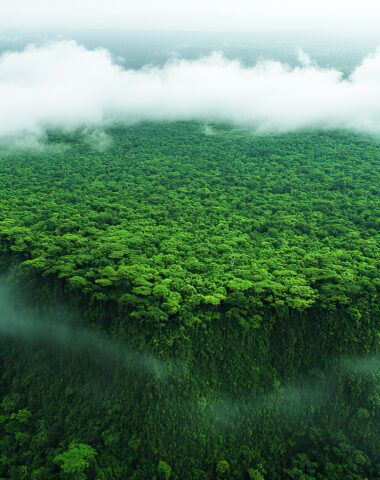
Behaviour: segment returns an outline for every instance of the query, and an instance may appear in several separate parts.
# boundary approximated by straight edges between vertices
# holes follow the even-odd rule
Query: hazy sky
[[[137,30],[158,29],[221,31],[261,31],[295,31],[324,30],[361,32],[378,31],[380,22],[380,1],[374,0],[208,0],[0,0],[0,28],[5,29],[43,28],[61,29],[112,28],[124,28]]]

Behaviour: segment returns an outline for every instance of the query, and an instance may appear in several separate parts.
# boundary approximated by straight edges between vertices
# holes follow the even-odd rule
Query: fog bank
[[[116,121],[121,122],[198,120],[204,122],[226,122],[249,127],[260,132],[284,132],[307,128],[347,129],[374,134],[380,134],[380,49],[364,58],[348,78],[334,68],[320,68],[303,52],[299,52],[299,66],[291,67],[278,61],[264,59],[249,68],[240,62],[226,59],[218,52],[195,60],[183,60],[176,58],[159,67],[147,66],[136,70],[122,68],[105,49],[89,50],[73,41],[59,41],[39,46],[30,46],[20,52],[7,52],[0,56],[0,136],[4,137],[25,134],[39,134],[48,128],[73,129],[82,126],[103,126]]]

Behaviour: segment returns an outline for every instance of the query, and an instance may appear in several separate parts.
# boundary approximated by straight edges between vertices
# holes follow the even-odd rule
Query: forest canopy
[[[380,237],[380,144],[376,138],[343,131],[306,131],[276,135],[258,135],[249,130],[218,123],[143,123],[132,126],[116,125],[105,129],[81,128],[73,131],[49,130],[44,143],[30,148],[2,148],[0,154],[0,241],[2,282],[17,281],[15,297],[0,287],[0,479],[64,480],[227,479],[359,480],[380,478],[379,339]],[[62,303],[76,312],[74,317],[61,307]]]
[[[112,300],[126,306],[136,315],[150,316],[143,303],[154,305],[151,315],[165,322],[173,315],[186,325],[198,320],[186,318],[186,312],[196,306],[214,311],[216,306],[236,295],[246,296],[258,311],[265,302],[279,308],[287,307],[302,310],[316,303],[332,310],[339,304],[355,304],[357,298],[376,296],[379,285],[379,211],[379,147],[376,140],[342,132],[289,134],[282,136],[256,136],[247,131],[218,126],[212,127],[212,134],[205,134],[201,125],[190,123],[146,124],[128,128],[112,128],[107,133],[111,145],[98,149],[88,144],[87,134],[80,131],[73,134],[50,133],[47,146],[41,151],[3,154],[0,166],[0,231],[3,251],[18,255],[24,266],[38,270],[43,275],[54,275],[65,280],[72,288],[98,301]]]

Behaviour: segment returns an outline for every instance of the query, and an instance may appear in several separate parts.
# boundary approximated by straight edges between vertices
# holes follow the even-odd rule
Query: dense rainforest
[[[1,145],[0,157],[0,480],[227,479],[359,480],[380,478],[380,144],[376,138],[340,131],[309,131],[277,135],[258,135],[226,124],[172,123],[145,123],[128,127],[115,125],[101,131],[86,128],[73,132],[49,131],[41,144],[32,147]]]

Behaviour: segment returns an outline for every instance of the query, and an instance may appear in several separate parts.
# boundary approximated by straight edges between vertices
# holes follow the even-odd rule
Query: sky
[[[323,31],[364,32],[377,31],[380,20],[380,3],[376,0],[208,0],[48,0],[0,0],[0,29],[37,29],[41,28],[58,29],[113,29],[117,28],[135,30],[240,31]]]

